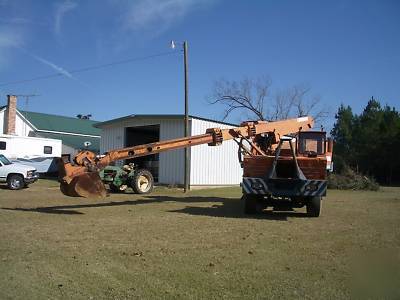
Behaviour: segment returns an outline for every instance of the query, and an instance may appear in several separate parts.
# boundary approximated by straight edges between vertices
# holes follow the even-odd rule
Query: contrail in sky
[[[45,59],[31,53],[27,52],[29,55],[38,61],[43,63],[44,64],[49,66],[55,70],[63,75],[72,79],[75,79],[68,71],[57,65]]]
[[[73,80],[74,80],[88,88],[92,88],[89,85],[76,78],[69,72],[63,68],[45,59],[34,54],[29,52],[29,51],[22,47],[18,46],[17,48],[18,48],[36,60],[50,67],[55,70],[60,74],[65,76]]]

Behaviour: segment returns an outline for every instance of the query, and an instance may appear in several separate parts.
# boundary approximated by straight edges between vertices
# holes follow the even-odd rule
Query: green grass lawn
[[[351,297],[378,299],[400,299],[400,188],[382,188],[380,192],[330,191],[323,202],[322,216],[318,218],[304,218],[305,209],[299,209],[294,212],[268,212],[255,217],[243,215],[240,188],[224,188],[191,191],[187,196],[177,189],[158,188],[151,195],[115,194],[100,201],[65,197],[60,193],[56,182],[42,180],[27,189],[15,191],[0,188],[0,299],[47,299],[64,298],[87,299],[176,298],[224,298],[231,299],[256,298],[347,299]]]

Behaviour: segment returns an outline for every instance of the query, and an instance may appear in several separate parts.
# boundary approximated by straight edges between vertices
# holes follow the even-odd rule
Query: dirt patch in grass
[[[383,188],[378,192],[346,191],[329,191],[329,195],[323,202],[323,209],[321,218],[306,219],[303,208],[293,212],[268,212],[255,217],[244,216],[239,188],[228,188],[197,190],[185,195],[179,190],[160,188],[150,195],[117,194],[100,201],[77,198],[68,198],[59,193],[56,182],[41,181],[21,191],[0,190],[0,298],[81,298],[85,299],[164,298],[318,298],[348,298],[352,295],[393,298],[399,297],[400,209],[400,188]]]

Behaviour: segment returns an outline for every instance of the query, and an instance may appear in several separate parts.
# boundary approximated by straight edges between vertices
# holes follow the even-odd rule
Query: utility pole
[[[188,104],[188,45],[187,41],[184,41],[183,45],[184,55],[184,74],[185,96],[185,110],[184,123],[185,121],[184,128],[184,136],[187,137],[189,136],[189,118],[188,113],[189,109]],[[190,175],[189,154],[189,150],[186,146],[186,148],[184,148],[185,155],[184,172],[184,191],[186,194],[190,188]]]
[[[187,137],[189,136],[189,117],[188,112],[189,114],[188,99],[188,44],[186,40],[181,45],[183,46],[184,60],[184,97],[185,101],[184,106],[185,109],[184,114],[184,136]],[[189,149],[184,147],[184,190],[185,194],[190,188],[190,172],[189,153]],[[174,49],[176,48],[176,43],[172,40],[170,43],[171,48]]]

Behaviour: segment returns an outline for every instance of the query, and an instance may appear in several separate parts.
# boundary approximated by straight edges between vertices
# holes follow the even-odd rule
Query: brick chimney
[[[13,95],[7,95],[7,99],[8,103],[6,113],[6,127],[5,134],[14,135],[16,134],[15,130],[16,124],[16,115],[17,101],[17,97]]]

